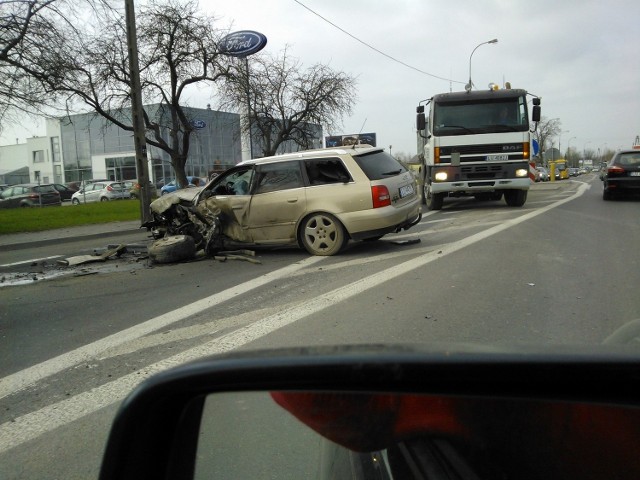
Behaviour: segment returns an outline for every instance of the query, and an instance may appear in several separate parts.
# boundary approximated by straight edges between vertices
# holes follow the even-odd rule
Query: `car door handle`
[[[287,198],[287,203],[296,203],[298,200],[298,198],[289,198],[288,200]]]

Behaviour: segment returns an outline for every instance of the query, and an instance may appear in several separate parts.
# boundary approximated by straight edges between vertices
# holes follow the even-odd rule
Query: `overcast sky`
[[[472,56],[471,73],[476,89],[485,88],[491,81],[502,85],[506,80],[515,88],[521,88],[542,97],[542,117],[560,119],[562,123],[561,148],[614,149],[630,147],[640,130],[640,5],[637,0],[589,1],[540,0],[536,1],[487,0],[262,0],[222,1],[200,0],[201,7],[218,18],[218,27],[234,30],[257,30],[268,37],[266,50],[276,54],[288,45],[289,55],[299,58],[305,66],[320,62],[358,77],[358,92],[352,117],[343,119],[343,129],[329,134],[376,132],[379,146],[393,146],[393,152],[415,153],[415,108],[418,102],[438,93],[463,90],[469,76],[469,55],[478,44],[497,37],[498,44],[480,46]],[[32,128],[26,131],[7,131],[0,140],[0,145],[15,143],[15,138],[44,133]],[[310,9],[388,57],[364,45],[313,13]],[[203,98],[201,107],[215,100]]]

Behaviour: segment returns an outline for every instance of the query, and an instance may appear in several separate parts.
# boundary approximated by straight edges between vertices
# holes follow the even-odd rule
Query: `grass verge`
[[[41,231],[90,224],[97,224],[121,221],[140,220],[140,204],[138,200],[119,200],[117,201],[103,202],[73,206],[55,207],[0,209],[0,234]]]

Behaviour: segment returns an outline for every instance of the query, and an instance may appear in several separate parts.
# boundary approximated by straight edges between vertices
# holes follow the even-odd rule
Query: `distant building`
[[[68,116],[60,120],[65,177],[66,182],[91,178],[124,179],[137,179],[134,141],[132,132],[120,128],[95,113]],[[187,175],[207,178],[210,172],[216,170],[220,171],[239,162],[241,158],[240,143],[240,115],[208,109],[185,108],[195,129],[191,135],[188,159],[185,170]],[[147,154],[151,179],[157,181],[163,178],[168,180],[174,178],[169,155],[161,149],[147,143]],[[169,121],[162,118],[169,114],[158,105],[145,107],[147,114],[160,124],[168,125]],[[169,143],[169,127],[160,130],[161,137]],[[123,109],[123,122],[129,124],[130,111]]]
[[[60,137],[57,119],[46,119],[45,124],[46,135],[28,138],[25,143],[0,147],[0,183],[13,184],[33,182],[50,183],[62,183],[64,176],[60,153]]]

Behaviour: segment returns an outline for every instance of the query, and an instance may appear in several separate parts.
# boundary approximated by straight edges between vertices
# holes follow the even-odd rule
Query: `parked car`
[[[11,186],[0,192],[0,208],[27,207],[50,206],[61,206],[61,196],[52,184],[41,184],[31,183],[29,184],[22,184]]]
[[[160,188],[161,196],[166,194],[175,192],[178,188],[177,180],[174,180],[164,185]],[[205,180],[201,178],[193,176],[188,176],[187,179],[189,183],[189,187],[201,187],[206,184]]]
[[[549,173],[549,171],[544,167],[539,166],[535,168],[537,169],[539,173],[539,181],[545,182],[550,180]]]
[[[105,181],[107,182],[98,182],[90,183],[73,194],[72,199],[72,203],[76,205],[81,203],[100,202],[119,199],[126,199],[130,198],[129,190],[126,188],[123,182]]]
[[[601,175],[603,182],[603,200],[609,200],[626,193],[640,193],[640,150],[629,149],[631,150],[621,150],[615,154]]]
[[[60,184],[58,183],[54,183],[53,186],[59,193],[62,201],[69,200],[71,200],[73,194],[78,191],[78,188],[73,188],[67,185]]]
[[[184,238],[209,254],[229,246],[248,245],[262,246],[299,245],[314,255],[334,255],[341,251],[349,240],[376,240],[389,233],[407,229],[419,222],[421,215],[421,200],[413,174],[382,148],[357,147],[313,150],[245,161],[221,174],[202,189],[185,189],[152,202],[151,207],[154,220],[146,226],[153,228],[156,238],[181,234],[192,239]]]

